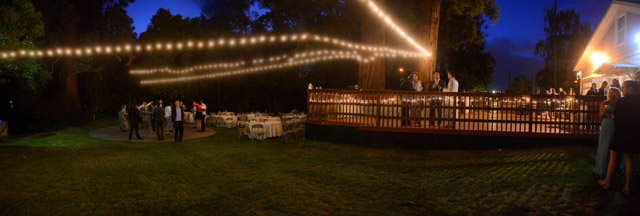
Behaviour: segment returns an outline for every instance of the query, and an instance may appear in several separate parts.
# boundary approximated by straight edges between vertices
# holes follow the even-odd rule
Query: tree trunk
[[[63,65],[64,67],[60,72],[59,81],[62,88],[62,94],[64,102],[67,106],[68,111],[72,113],[80,113],[82,110],[80,103],[78,92],[78,78],[74,60],[70,59],[65,60]]]
[[[78,78],[77,71],[75,65],[76,63],[74,58],[70,57],[64,57],[63,65],[63,69],[60,73],[59,79],[62,89],[62,94],[64,102],[67,106],[68,110],[73,113],[80,113],[82,110],[80,103],[78,89]],[[77,40],[77,27],[75,21],[70,21],[68,25],[69,25],[69,39],[72,44],[76,44]]]
[[[425,45],[426,49],[431,53],[431,56],[426,58],[421,58],[418,62],[418,66],[417,66],[421,79],[426,82],[433,79],[433,71],[435,71],[436,65],[437,48],[438,36],[440,20],[440,12],[441,0],[427,0],[422,4],[423,16],[423,21],[420,27],[420,38],[417,39],[418,43]]]
[[[380,90],[385,89],[385,59],[376,59],[372,61],[365,62],[361,60],[359,67],[359,79],[358,84],[361,89],[374,90]],[[361,42],[365,44],[377,46],[385,46],[385,31],[384,24],[372,13],[368,11],[363,11],[361,38]],[[386,0],[376,0],[380,8],[385,8]],[[367,58],[370,56],[363,56],[363,58]],[[368,53],[372,55],[374,53]]]

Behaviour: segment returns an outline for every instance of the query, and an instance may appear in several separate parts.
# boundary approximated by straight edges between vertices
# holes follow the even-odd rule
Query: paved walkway
[[[129,132],[123,132],[119,131],[119,126],[113,126],[111,127],[107,127],[94,130],[89,133],[89,137],[90,136],[94,138],[103,140],[120,141],[128,141]],[[185,140],[198,139],[213,136],[216,132],[213,128],[208,128],[203,132],[197,133],[195,128],[193,128],[193,124],[186,124],[184,133],[183,137],[183,141]],[[144,139],[140,140],[136,140],[135,130],[131,141],[140,142],[161,142],[157,140],[156,133],[152,133],[151,129],[147,130],[139,129],[140,136]],[[174,134],[170,133],[169,135],[165,135],[165,139],[164,142],[174,142]]]

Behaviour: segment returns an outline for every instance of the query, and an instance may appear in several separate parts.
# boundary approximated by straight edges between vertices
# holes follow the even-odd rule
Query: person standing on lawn
[[[172,106],[170,105],[166,105],[164,109],[164,117],[166,126],[165,131],[165,135],[169,135],[170,132],[172,132],[173,124],[171,120],[171,110]]]
[[[183,120],[184,118],[184,110],[182,106],[180,106],[180,101],[176,100],[175,102],[175,106],[171,108],[171,117],[174,127],[174,143],[178,145],[178,142],[182,143],[182,141],[184,130]]]
[[[164,140],[164,128],[165,124],[164,113],[165,115],[164,110],[162,106],[162,100],[158,100],[156,107],[154,109],[153,116],[154,114],[156,133],[158,141],[159,140]]]
[[[635,81],[628,80],[623,83],[622,88],[623,98],[619,99],[616,103],[615,109],[612,116],[615,122],[615,129],[610,145],[609,143],[610,155],[606,178],[597,182],[605,189],[609,189],[611,178],[613,176],[618,159],[621,153],[624,154],[625,177],[625,184],[622,191],[625,195],[630,195],[630,184],[632,179],[633,169],[633,159],[636,154],[640,153],[640,142],[638,142],[637,134],[640,130],[640,99],[640,88]]]
[[[140,135],[139,134],[139,124],[141,120],[141,114],[138,108],[135,105],[130,107],[129,116],[130,125],[129,132],[129,140],[131,140],[134,129],[137,137],[137,139],[141,140],[142,139]],[[132,103],[135,104],[135,103],[136,102]]]

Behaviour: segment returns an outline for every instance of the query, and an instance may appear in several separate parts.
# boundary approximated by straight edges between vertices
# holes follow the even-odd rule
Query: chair
[[[236,126],[233,121],[233,118],[229,117],[225,119],[225,123],[228,129],[229,128],[236,127]]]
[[[214,127],[216,126],[216,122],[217,122],[215,117],[211,116],[208,116],[206,121],[206,125],[209,126],[213,125]]]
[[[258,138],[256,139],[261,139],[263,142],[265,138],[265,136],[264,138],[265,132],[264,125],[260,124],[254,124],[251,128],[251,133],[250,131],[251,138],[252,140]]]
[[[238,126],[237,126],[240,140],[245,134],[248,138],[251,138],[251,135],[249,131],[247,130],[246,125],[244,122],[238,122]]]
[[[292,135],[293,137],[295,134],[295,129],[294,131],[295,124],[284,124],[283,127],[282,136],[278,139],[284,139],[286,143],[289,140],[293,141]]]
[[[225,127],[225,120],[221,117],[217,117],[216,120],[216,127]]]
[[[283,124],[290,124],[294,122],[294,119],[291,117],[284,117],[282,121]]]

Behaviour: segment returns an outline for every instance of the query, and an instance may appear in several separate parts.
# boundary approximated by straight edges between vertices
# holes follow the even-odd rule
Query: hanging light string
[[[83,48],[79,47],[61,47],[49,49],[30,50],[8,51],[0,52],[0,58],[6,59],[7,58],[28,57],[33,58],[63,56],[72,56],[79,57],[83,56],[104,55],[127,53],[136,53],[169,52],[187,50],[198,50],[222,48],[237,48],[262,44],[284,43],[309,42],[331,44],[348,49],[373,52],[383,51],[398,54],[420,56],[425,57],[430,56],[423,53],[391,48],[382,46],[376,46],[352,42],[332,37],[302,33],[303,34],[294,34],[277,36],[273,35],[269,36],[257,36],[232,38],[226,39],[222,38],[215,40],[201,40],[195,41],[191,40],[176,42],[162,42],[139,44],[125,44],[109,46],[105,45],[88,46]]]
[[[321,61],[337,60],[342,59],[357,59],[361,57],[359,55],[349,54],[340,55],[319,57],[306,58],[295,60],[288,61],[283,63],[272,64],[261,66],[256,66],[243,69],[232,70],[201,75],[197,75],[174,78],[160,79],[144,80],[139,83],[144,85],[155,84],[169,83],[196,80],[210,79],[245,74],[254,73],[272,70],[276,70],[296,66],[309,64]]]
[[[230,69],[245,66],[245,61],[235,61],[237,62],[213,63],[193,66],[179,69],[175,69],[167,67],[144,69],[134,69],[130,70],[130,74],[135,75],[146,75],[158,73],[181,74],[195,72],[203,70]],[[267,61],[263,60],[266,58],[255,58],[251,61],[253,65],[258,65],[268,61],[270,63],[310,56],[325,54],[344,54],[348,53],[355,54],[359,52],[352,50],[318,50],[314,51],[307,51],[296,54],[290,58],[286,54],[270,56]],[[389,52],[377,52],[372,55],[378,57],[394,57],[399,56],[407,58],[407,57],[411,57],[415,58],[417,56],[407,55],[400,55]]]
[[[199,65],[194,66],[181,69],[174,69],[167,67],[160,68],[140,69],[133,69],[128,72],[131,74],[138,75],[158,73],[165,73],[176,74],[189,73],[195,71],[209,69],[225,69],[238,67],[246,65],[244,61],[239,61],[235,62],[231,62],[215,63]]]
[[[394,30],[410,44],[418,50],[423,54],[427,56],[431,56],[431,53],[429,52],[417,43],[416,43],[414,39],[410,36],[396,24],[395,23],[388,15],[384,13],[382,9],[378,8],[378,6],[371,0],[360,0],[361,3],[364,3],[371,8],[372,12],[385,22],[387,26]]]
[[[320,52],[316,51],[308,54],[297,54],[288,59],[286,62],[274,63],[261,66],[255,66],[242,69],[223,71],[218,71],[213,73],[187,76],[175,78],[156,79],[144,80],[140,82],[142,85],[161,84],[196,80],[211,79],[230,76],[234,76],[246,74],[255,73],[292,67],[311,64],[318,62],[349,59],[357,61],[361,63],[367,63],[374,60],[376,58],[389,57],[394,58],[393,54],[387,54],[373,55],[364,59],[358,52],[350,51],[334,51],[336,52],[324,51]],[[419,58],[412,56],[403,56],[401,57],[415,58]]]

